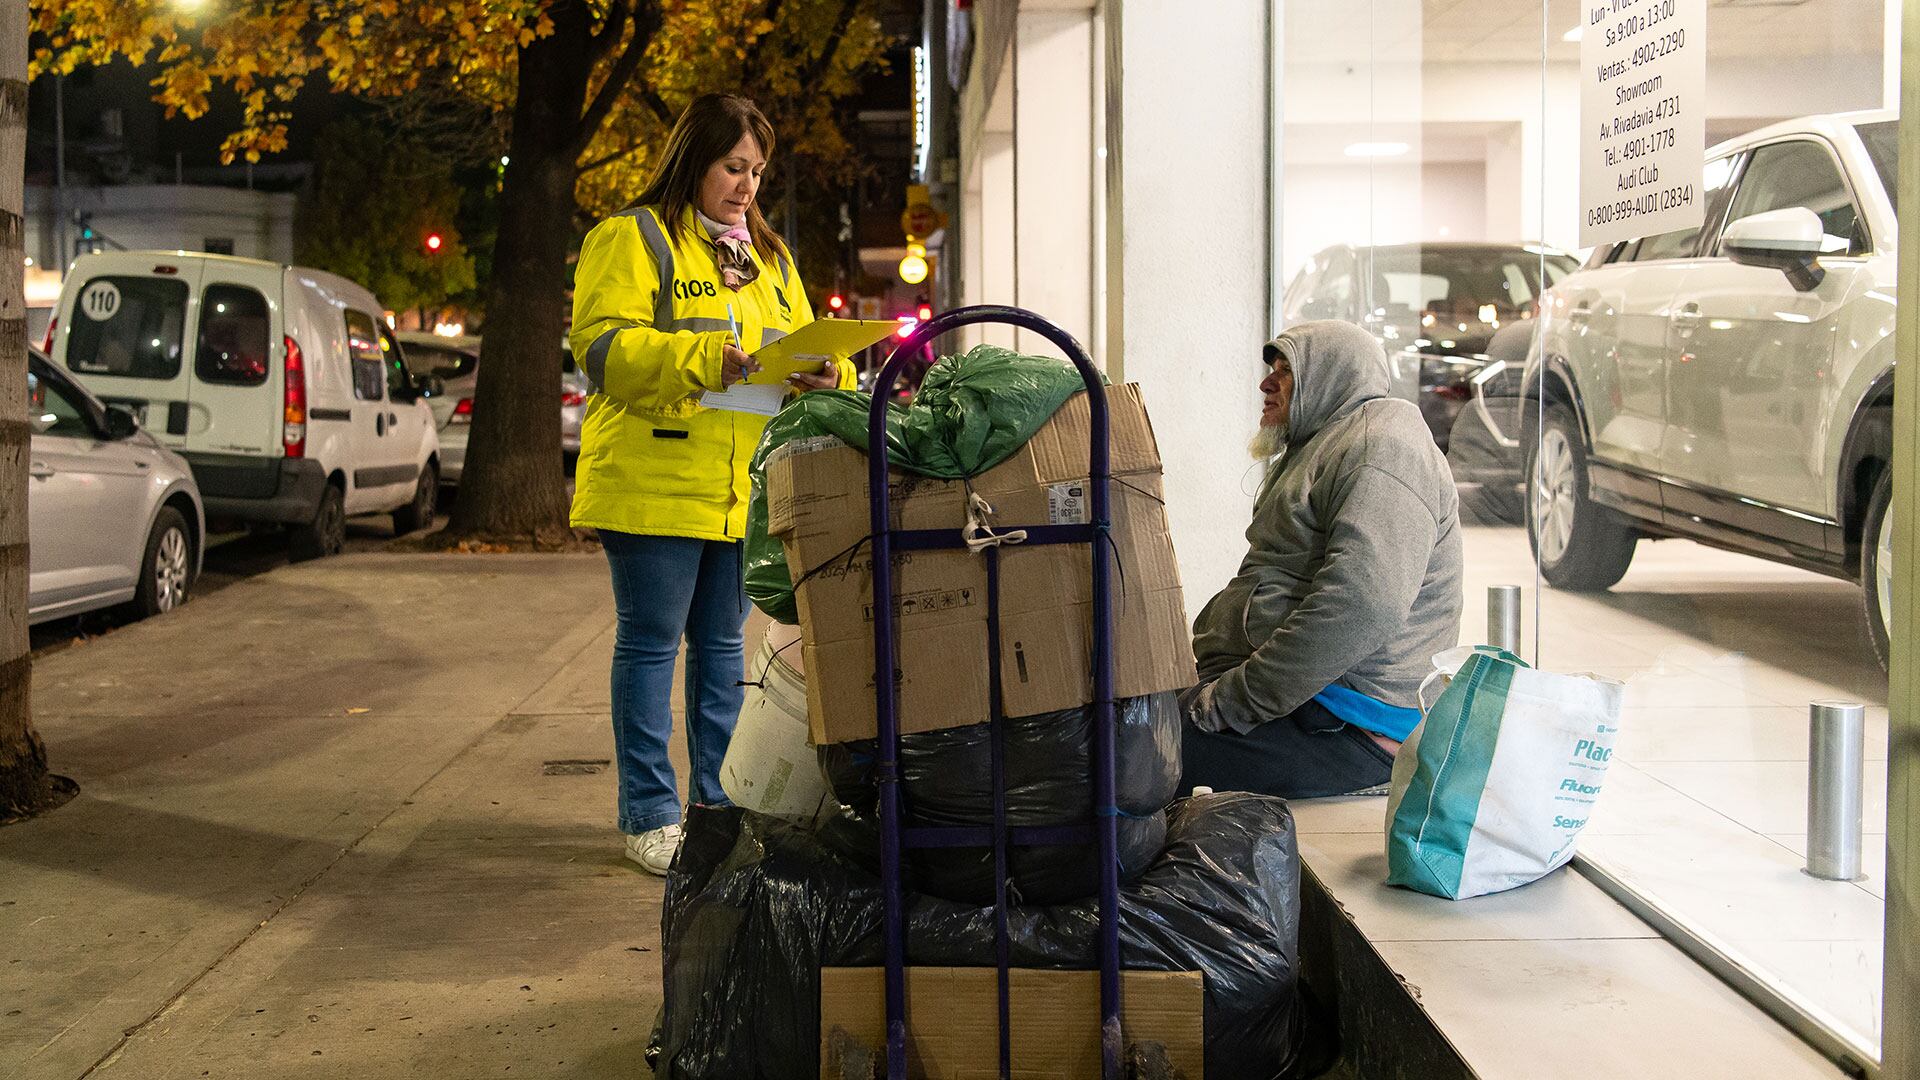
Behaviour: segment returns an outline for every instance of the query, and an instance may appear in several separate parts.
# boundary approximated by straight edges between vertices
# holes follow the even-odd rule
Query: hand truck
[[[885,952],[886,1080],[906,1080],[907,1017],[903,855],[906,848],[992,847],[995,878],[995,952],[998,994],[999,1076],[1006,1080],[1011,1072],[1007,855],[1011,846],[1099,843],[1098,958],[1100,974],[1102,1080],[1121,1080],[1123,1040],[1120,1012],[1119,893],[1112,654],[1113,614],[1110,579],[1109,420],[1105,384],[1085,351],[1069,333],[1034,313],[1016,307],[984,305],[954,309],[921,324],[896,346],[873,385],[868,441],[873,572],[873,618],[878,747],[877,757]],[[891,525],[886,424],[890,394],[903,369],[939,336],[961,327],[987,323],[1009,325],[1035,332],[1059,348],[1083,377],[1091,411],[1090,520],[1083,524],[1012,524],[1004,528],[1025,530],[1024,544],[1082,544],[1091,557],[1094,811],[1092,823],[1007,827],[999,622],[999,557],[997,547],[985,547],[993,808],[991,826],[907,827],[903,823],[893,569],[894,553],[965,547],[961,530],[896,530]]]

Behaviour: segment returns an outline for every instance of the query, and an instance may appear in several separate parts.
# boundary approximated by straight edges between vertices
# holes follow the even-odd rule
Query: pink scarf
[[[752,239],[749,230],[742,224],[730,228],[714,237],[716,260],[724,285],[730,290],[736,291],[757,279],[759,269],[752,257]]]

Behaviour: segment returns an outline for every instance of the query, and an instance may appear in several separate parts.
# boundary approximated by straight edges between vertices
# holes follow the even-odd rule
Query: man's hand
[[[1182,703],[1187,721],[1198,730],[1216,733],[1228,731],[1228,726],[1213,708],[1214,692],[1218,684],[1216,680],[1198,687],[1188,695],[1183,695]]]
[[[748,355],[734,345],[728,344],[723,346],[723,360],[721,378],[723,388],[729,387],[744,380],[749,376],[761,370],[760,366]]]
[[[797,372],[788,377],[788,383],[801,392],[812,390],[827,390],[837,388],[839,380],[838,372],[830,366],[825,370],[816,374]]]

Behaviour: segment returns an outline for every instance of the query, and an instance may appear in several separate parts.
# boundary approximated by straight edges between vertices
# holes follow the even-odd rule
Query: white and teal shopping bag
[[[1568,862],[1600,791],[1618,730],[1624,687],[1615,680],[1534,670],[1512,654],[1488,647],[1456,650],[1436,658],[1436,679],[1457,663],[1458,669],[1444,691],[1426,714],[1395,757],[1387,816],[1388,883],[1460,900],[1529,883]]]

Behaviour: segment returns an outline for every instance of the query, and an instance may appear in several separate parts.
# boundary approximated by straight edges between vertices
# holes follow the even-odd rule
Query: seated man
[[[1354,792],[1386,784],[1396,748],[1419,721],[1417,692],[1434,655],[1458,644],[1462,561],[1456,491],[1447,465],[1415,404],[1389,397],[1388,361],[1379,342],[1357,325],[1314,321],[1294,328],[1267,345],[1261,426],[1251,448],[1257,460],[1274,459],[1258,494],[1240,572],[1202,611],[1195,624],[1195,650],[1202,682],[1187,693],[1183,790],[1195,785],[1306,798]]]

